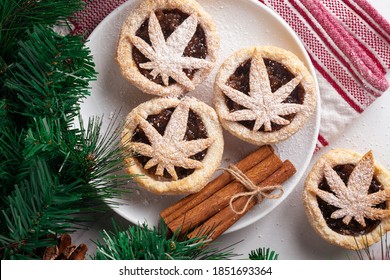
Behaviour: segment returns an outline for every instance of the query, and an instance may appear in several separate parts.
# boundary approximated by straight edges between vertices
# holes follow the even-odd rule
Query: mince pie
[[[204,81],[211,71],[215,63],[219,46],[219,38],[213,20],[196,1],[190,0],[144,0],[139,7],[130,13],[121,30],[117,50],[116,59],[124,76],[141,90],[147,93],[162,96],[177,97],[196,88],[194,87]]]
[[[317,94],[314,80],[304,64],[292,53],[286,50],[271,46],[261,46],[239,50],[227,59],[220,68],[216,78],[214,89],[214,96],[215,107],[224,128],[234,135],[248,142],[259,145],[279,142],[288,138],[302,128],[311,113],[315,110]]]
[[[220,164],[224,145],[221,127],[214,109],[197,99],[188,97],[181,100],[174,98],[156,98],[141,104],[132,110],[126,118],[126,124],[122,136],[122,143],[132,151],[132,156],[126,157],[127,171],[131,174],[143,174],[136,177],[137,182],[151,192],[162,194],[182,194],[198,192],[206,184]]]
[[[303,199],[306,213],[311,224],[314,228],[324,239],[333,244],[349,249],[360,249],[365,248],[379,241],[384,234],[390,230],[390,172],[374,160],[371,150],[363,156],[353,151],[344,149],[335,149],[325,154],[315,163],[306,180],[303,195]]]

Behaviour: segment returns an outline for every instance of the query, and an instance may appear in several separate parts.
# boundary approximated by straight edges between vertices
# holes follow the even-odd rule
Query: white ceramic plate
[[[199,86],[190,94],[212,106],[212,89],[215,75],[221,63],[231,54],[241,48],[257,45],[273,45],[290,50],[303,60],[315,78],[315,71],[305,50],[299,39],[289,26],[274,12],[255,0],[200,0],[198,1],[216,22],[221,41],[219,56],[216,66],[206,82]],[[89,37],[88,45],[91,49],[98,74],[97,81],[91,83],[91,95],[82,106],[82,113],[84,120],[93,115],[104,116],[107,122],[120,109],[120,118],[125,118],[128,112],[139,104],[154,97],[143,93],[127,82],[121,75],[119,68],[114,59],[118,34],[122,24],[130,10],[138,6],[139,0],[125,2],[101,22]],[[228,232],[235,231],[255,222],[263,217],[283,201],[298,183],[308,165],[314,151],[319,128],[320,104],[303,129],[289,139],[274,146],[282,160],[289,159],[297,169],[297,173],[284,184],[285,192],[282,198],[275,200],[268,200],[258,205],[231,227]],[[133,182],[127,187],[135,189],[133,193],[125,196],[119,201],[121,205],[114,208],[116,212],[134,224],[146,222],[150,226],[157,225],[160,219],[159,212],[178,200],[179,196],[161,196],[152,194],[140,189]],[[257,148],[238,139],[225,132],[225,149],[223,157],[223,165],[236,162]]]

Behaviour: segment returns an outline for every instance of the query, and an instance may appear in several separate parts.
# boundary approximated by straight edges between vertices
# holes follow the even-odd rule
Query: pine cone
[[[79,246],[73,245],[72,246],[70,234],[62,234],[57,240],[57,245],[51,247],[47,247],[44,252],[43,256],[43,260],[84,260],[88,247],[84,244],[80,244]]]

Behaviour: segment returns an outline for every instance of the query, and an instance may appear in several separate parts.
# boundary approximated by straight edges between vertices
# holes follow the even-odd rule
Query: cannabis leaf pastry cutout
[[[137,142],[132,143],[133,150],[139,154],[152,158],[145,164],[144,168],[147,169],[157,165],[155,175],[164,176],[164,169],[171,175],[173,180],[177,180],[178,176],[175,170],[175,166],[190,169],[198,169],[203,167],[203,164],[199,161],[189,158],[207,148],[215,141],[211,138],[199,139],[189,141],[183,140],[186,132],[190,106],[189,106],[188,102],[182,101],[176,108],[172,114],[170,119],[162,136],[150,123],[140,116],[138,116],[139,127],[143,130],[151,145]]]
[[[331,218],[336,219],[342,218],[343,223],[348,225],[353,218],[364,227],[366,226],[365,219],[366,218],[373,220],[381,220],[390,216],[390,211],[373,207],[378,204],[383,202],[390,198],[390,192],[387,190],[381,190],[375,193],[367,194],[374,174],[374,159],[371,151],[362,157],[362,158],[357,164],[350,175],[346,186],[337,173],[329,164],[325,163],[324,168],[324,175],[330,188],[333,193],[328,192],[318,189],[314,189],[315,194],[323,200],[339,209],[332,213]]]
[[[230,121],[243,121],[250,120],[255,121],[252,131],[258,131],[264,124],[264,131],[268,132],[272,131],[271,123],[282,125],[288,125],[290,121],[280,116],[283,116],[296,113],[303,109],[303,105],[291,103],[282,103],[299,84],[302,79],[299,75],[278,89],[274,92],[272,92],[266,66],[265,65],[261,53],[255,50],[251,62],[249,81],[250,90],[248,95],[222,83],[218,85],[227,97],[236,103],[246,108],[225,114],[223,118]]]
[[[160,75],[165,86],[169,86],[169,77],[171,77],[177,82],[189,90],[193,90],[195,87],[193,83],[182,70],[184,69],[188,69],[192,70],[212,66],[212,63],[203,59],[191,57],[184,57],[183,52],[193,36],[195,34],[198,22],[195,15],[191,15],[183,21],[181,25],[177,27],[175,31],[165,40],[161,27],[154,12],[152,12],[149,19],[148,27],[151,46],[138,36],[130,36],[130,39],[133,44],[150,62],[143,63],[138,66],[144,69],[152,70],[150,74],[155,78]]]

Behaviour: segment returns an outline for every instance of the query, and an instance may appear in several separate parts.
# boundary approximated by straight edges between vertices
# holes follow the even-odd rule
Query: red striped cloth
[[[385,91],[389,85],[385,75],[390,67],[390,23],[365,0],[258,0],[275,11],[291,26],[301,39],[316,69],[319,82],[321,99],[321,123],[320,134],[318,138],[318,148],[325,146]],[[87,2],[86,9],[77,14],[78,20],[75,24],[74,33],[89,35],[96,26],[114,9],[126,0],[92,0]]]
[[[325,146],[383,93],[389,87],[385,75],[390,66],[389,62],[390,56],[390,24],[365,0],[262,0],[260,1],[281,15],[300,37],[306,48],[316,69],[320,86],[321,104],[321,124],[318,147]]]

